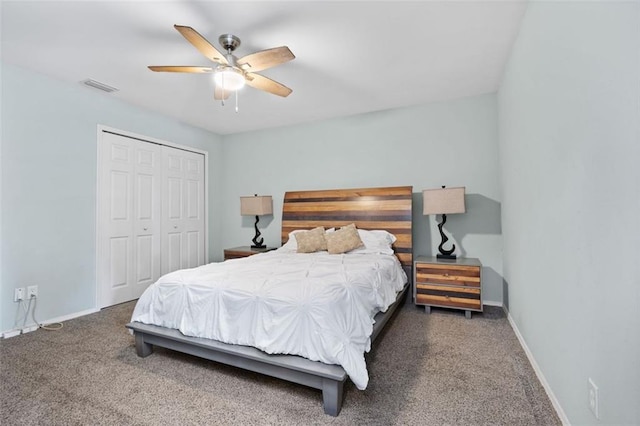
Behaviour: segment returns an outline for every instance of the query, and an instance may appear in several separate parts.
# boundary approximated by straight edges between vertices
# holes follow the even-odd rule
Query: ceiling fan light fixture
[[[236,91],[242,88],[245,84],[245,78],[241,70],[230,66],[221,66],[215,69],[214,76],[214,83],[219,87],[226,91]]]
[[[233,93],[238,97],[238,91],[246,84],[252,88],[286,98],[293,90],[278,82],[257,73],[295,59],[294,55],[287,46],[283,46],[262,50],[237,58],[232,53],[240,44],[240,39],[232,34],[224,34],[219,37],[219,43],[227,53],[223,53],[191,27],[177,24],[173,27],[194,47],[206,58],[218,64],[216,68],[201,66],[148,66],[150,70],[156,72],[191,73],[212,73],[215,85],[214,99],[224,101]]]

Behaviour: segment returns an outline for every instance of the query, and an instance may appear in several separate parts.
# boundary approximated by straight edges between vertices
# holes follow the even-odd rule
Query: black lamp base
[[[265,248],[267,247],[263,244],[264,240],[263,238],[259,238],[261,234],[258,228],[259,217],[260,216],[256,215],[256,220],[254,225],[255,231],[255,235],[253,239],[252,238],[253,245],[251,245],[251,248]]]
[[[440,253],[435,256],[439,260],[455,261],[457,257],[454,253],[455,249],[455,244],[452,245],[451,249],[445,249],[444,244],[448,241],[448,237],[444,234],[443,230],[443,226],[446,222],[446,214],[442,214],[442,222],[438,224],[438,228],[441,236],[441,242],[438,248]]]
[[[438,254],[437,253],[436,258],[439,260],[451,261],[455,261],[457,258],[457,256],[456,255]]]

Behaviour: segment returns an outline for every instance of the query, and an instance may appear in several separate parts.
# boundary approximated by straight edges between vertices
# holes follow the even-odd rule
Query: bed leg
[[[136,352],[139,357],[146,357],[153,353],[153,345],[144,342],[143,333],[135,332],[135,342]]]
[[[343,393],[344,381],[339,381],[327,379],[323,379],[322,389],[324,410],[325,414],[337,417],[341,409],[343,397]]]

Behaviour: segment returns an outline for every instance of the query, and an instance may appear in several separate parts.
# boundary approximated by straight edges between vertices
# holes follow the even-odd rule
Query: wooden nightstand
[[[448,261],[440,260],[435,257],[418,256],[414,262],[414,281],[413,297],[416,305],[424,305],[425,311],[429,314],[431,306],[461,309],[465,310],[465,318],[471,318],[471,311],[483,311],[481,278],[482,274],[482,263],[476,258],[459,258],[454,261]]]
[[[224,249],[224,260],[234,259],[239,258],[247,257],[255,254],[267,252],[275,249],[275,247],[268,247],[260,249],[256,248],[253,248],[249,246],[242,246],[226,249]]]

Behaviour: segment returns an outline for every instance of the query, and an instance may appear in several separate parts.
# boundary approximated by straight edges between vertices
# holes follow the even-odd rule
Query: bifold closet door
[[[195,267],[205,263],[205,184],[204,155],[176,148],[140,140],[103,131],[98,146],[99,153],[98,176],[97,264],[98,304],[100,308],[136,299],[163,274],[179,269]]]
[[[105,132],[102,141],[99,145],[101,162],[99,169],[101,181],[100,196],[103,197],[100,204],[98,242],[100,246],[98,262],[98,286],[100,307],[109,306],[138,298],[146,288],[161,276],[161,189],[162,151],[161,146]]]
[[[166,147],[162,147],[163,153],[162,202],[163,206],[162,211],[162,274],[181,269],[195,267],[204,264],[205,252],[204,221],[204,156],[200,154]]]

